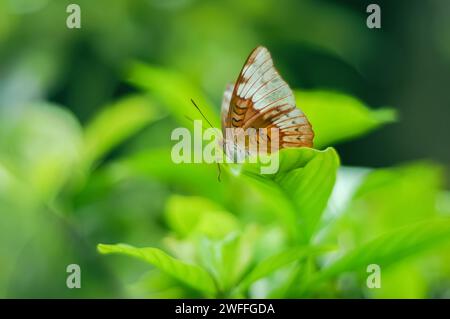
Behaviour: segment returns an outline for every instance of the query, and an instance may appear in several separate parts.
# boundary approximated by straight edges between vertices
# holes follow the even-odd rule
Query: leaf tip
[[[102,254],[107,254],[111,252],[111,245],[110,245],[99,243],[97,246],[97,251]]]
[[[398,111],[392,108],[383,108],[375,111],[374,110],[374,115],[378,122],[382,124],[395,123],[398,119]]]

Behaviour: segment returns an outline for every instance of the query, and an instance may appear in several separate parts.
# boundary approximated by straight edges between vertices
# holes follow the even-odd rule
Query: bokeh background
[[[66,5],[76,1],[46,0],[0,0],[0,297],[124,297],[142,295],[130,293],[124,283],[134,282],[148,266],[122,258],[99,256],[94,247],[99,242],[128,242],[138,246],[157,245],[167,231],[162,215],[168,196],[178,191],[173,186],[138,175],[113,184],[101,169],[130,154],[171,145],[170,133],[175,121],[161,112],[148,111],[144,105],[160,103],[153,96],[143,97],[141,90],[126,80],[127,66],[136,61],[176,71],[188,78],[211,100],[217,111],[225,85],[235,79],[246,57],[260,43],[269,48],[279,71],[292,87],[302,89],[321,89],[337,91],[356,97],[372,108],[391,107],[397,110],[399,121],[356,140],[344,141],[336,146],[343,165],[372,168],[392,167],[417,160],[426,160],[433,165],[432,173],[416,174],[414,186],[425,182],[424,190],[448,188],[448,172],[450,168],[450,150],[447,139],[450,134],[450,2],[445,0],[377,1],[382,11],[382,29],[366,28],[366,6],[372,1],[291,0],[239,1],[162,0],[106,1],[77,0],[81,10],[81,29],[66,28]],[[142,125],[98,150],[93,151],[77,166],[79,147],[86,133],[79,133],[101,113],[117,103],[142,110]],[[65,264],[80,263],[83,275],[83,289],[68,290],[65,286]],[[419,288],[405,287],[400,296],[410,289],[416,297],[445,296],[448,286],[438,287],[431,291],[421,283]],[[96,169],[95,178],[86,178],[83,168]],[[115,122],[99,123],[108,131],[115,132]],[[175,81],[166,83],[166,90],[179,91]],[[439,195],[441,205],[448,205],[448,195]],[[191,108],[189,100],[198,96],[186,96],[185,108]],[[94,145],[107,135],[93,137]],[[414,187],[403,196],[411,195],[418,188]],[[144,125],[147,119],[156,119],[149,125]]]

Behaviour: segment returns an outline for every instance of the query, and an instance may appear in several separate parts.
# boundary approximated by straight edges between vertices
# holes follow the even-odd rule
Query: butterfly
[[[225,130],[231,128],[236,129],[240,128],[244,130],[265,128],[266,136],[257,138],[257,144],[264,140],[274,146],[266,150],[278,150],[283,148],[302,147],[313,147],[314,132],[310,123],[303,112],[297,107],[293,93],[286,82],[282,78],[275,68],[269,50],[263,46],[259,46],[250,53],[239,75],[235,84],[229,84],[224,92],[221,109],[221,122],[223,136],[226,136]],[[248,146],[243,150],[236,149],[235,142],[223,138],[224,149],[232,154],[238,152],[246,156],[251,155]],[[273,141],[270,134],[272,128],[278,129],[278,139]]]

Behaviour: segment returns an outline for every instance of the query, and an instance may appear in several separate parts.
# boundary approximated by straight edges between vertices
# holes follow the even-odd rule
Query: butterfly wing
[[[231,100],[233,91],[234,89],[234,84],[230,83],[226,86],[226,88],[223,95],[221,107],[221,125],[223,131],[227,126],[227,119]]]
[[[288,85],[281,77],[275,68],[269,51],[264,47],[260,46],[252,51],[242,69],[234,87],[229,104],[223,110],[228,106],[228,111],[223,118],[222,127],[243,128],[243,129],[252,128],[279,128],[279,148],[294,147],[302,147],[300,146],[312,147],[314,134],[311,125],[302,111],[296,107],[295,99],[291,90]],[[223,102],[226,103],[225,97]]]

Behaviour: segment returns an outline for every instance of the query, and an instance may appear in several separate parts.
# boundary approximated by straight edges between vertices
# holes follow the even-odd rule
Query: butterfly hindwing
[[[224,130],[227,126],[227,119],[231,100],[233,91],[234,89],[234,84],[231,83],[227,85],[223,95],[221,107],[221,123],[223,132],[224,134]]]

